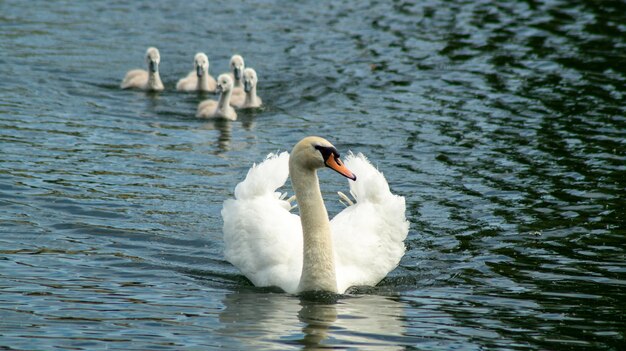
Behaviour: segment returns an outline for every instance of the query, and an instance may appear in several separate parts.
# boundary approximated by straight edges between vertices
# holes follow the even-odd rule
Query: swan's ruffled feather
[[[251,168],[244,181],[238,184],[235,190],[235,199],[226,200],[222,210],[224,224],[225,258],[237,267],[256,286],[277,286],[288,292],[295,293],[299,282],[302,266],[302,231],[299,217],[289,212],[290,204],[284,200],[276,189],[284,184],[288,175],[288,164],[289,156],[286,151],[278,155],[270,154],[265,161]]]
[[[289,155],[286,151],[279,154],[269,154],[264,162],[253,166],[248,172],[244,181],[238,184],[235,189],[235,197],[238,199],[248,199],[267,194],[276,194],[280,195],[280,193],[275,192],[278,188],[284,185],[288,177],[289,173],[288,165],[289,159]]]
[[[355,204],[346,208],[331,220],[331,229],[333,234],[338,291],[344,291],[351,286],[364,285],[375,285],[397,266],[405,251],[404,240],[408,232],[409,224],[405,217],[405,201],[403,197],[392,194],[385,178],[362,154],[355,155],[350,153],[345,159],[344,163],[357,177],[357,181],[350,181],[350,191],[356,200]]]

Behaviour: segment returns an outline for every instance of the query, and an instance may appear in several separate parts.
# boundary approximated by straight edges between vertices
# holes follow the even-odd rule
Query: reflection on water
[[[236,335],[238,339],[245,340],[244,348],[276,348],[277,343],[283,344],[283,348],[302,346],[305,350],[316,350],[330,348],[355,347],[386,350],[403,349],[403,345],[410,345],[411,339],[405,336],[405,328],[403,324],[405,318],[404,305],[388,297],[369,295],[339,298],[336,302],[318,301],[282,294],[266,294],[260,295],[256,292],[239,292],[226,295],[223,301],[225,308],[220,315],[220,321],[224,324],[219,333],[229,336]]]
[[[322,304],[305,301],[301,301],[301,305],[302,307],[298,314],[299,321],[303,323],[302,333],[303,337],[300,341],[305,350],[317,350],[325,348],[323,342],[329,338],[330,330],[335,324],[337,322],[338,312],[335,304]]]
[[[220,153],[227,152],[230,148],[231,135],[232,127],[232,122],[225,120],[217,120],[213,121],[210,121],[203,124],[198,129],[211,130],[216,130],[219,132],[217,140],[218,149]]]

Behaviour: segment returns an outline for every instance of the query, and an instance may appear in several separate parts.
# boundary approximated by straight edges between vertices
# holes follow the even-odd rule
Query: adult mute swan
[[[209,60],[205,53],[197,53],[194,58],[194,71],[189,72],[187,76],[181,79],[177,82],[176,89],[180,91],[189,91],[214,92],[217,84],[215,80],[209,73]]]
[[[233,95],[231,98],[230,104],[236,108],[254,108],[259,107],[263,104],[261,98],[257,96],[256,89],[258,80],[257,75],[255,70],[251,68],[245,68],[243,74],[243,84],[245,95]]]
[[[226,200],[221,211],[224,223],[225,257],[257,286],[277,286],[289,293],[320,291],[343,293],[351,286],[375,285],[397,266],[405,251],[403,240],[407,237],[409,224],[405,217],[405,201],[403,197],[392,194],[383,175],[374,168],[362,154],[346,156],[345,164],[340,160],[338,151],[331,143],[321,137],[306,137],[296,144],[290,155],[286,152],[276,155],[270,154],[264,162],[251,168],[246,177],[235,189],[235,199]],[[353,205],[344,194],[340,194],[351,204],[330,221],[322,198],[317,175],[317,169],[327,167],[352,180],[349,190],[357,201]],[[299,208],[300,216],[290,213],[291,203],[275,190],[284,184],[289,175]]]
[[[121,88],[124,89],[134,88],[149,91],[160,91],[164,90],[164,86],[161,80],[158,69],[160,61],[160,54],[157,48],[151,47],[146,50],[145,60],[148,65],[148,71],[141,69],[135,69],[127,72],[121,84]]]
[[[233,82],[228,74],[221,74],[218,78],[216,92],[220,93],[219,101],[211,100],[205,100],[198,105],[196,117],[207,118],[222,118],[232,120],[237,120],[237,115],[234,109],[230,105],[230,99],[233,87]]]

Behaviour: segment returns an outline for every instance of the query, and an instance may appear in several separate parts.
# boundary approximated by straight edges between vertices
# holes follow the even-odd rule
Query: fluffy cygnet
[[[230,105],[230,100],[233,88],[233,81],[228,74],[221,74],[218,78],[216,91],[220,94],[219,101],[211,100],[205,100],[198,105],[196,117],[207,118],[222,118],[230,120],[236,120],[237,116],[236,112]]]
[[[145,57],[148,67],[148,71],[141,69],[135,69],[127,72],[121,84],[121,88],[124,89],[134,88],[149,91],[162,91],[164,87],[159,74],[160,55],[158,49],[153,47],[147,49]]]
[[[233,97],[240,95],[243,97],[244,93],[243,88],[243,72],[245,68],[245,65],[243,57],[239,55],[233,55],[230,60],[229,67],[230,65],[230,72],[229,74],[233,80],[234,84],[233,93]]]
[[[217,85],[215,80],[209,73],[209,61],[207,56],[203,53],[197,53],[194,58],[194,66],[195,70],[190,72],[186,77],[179,80],[175,88],[180,91],[191,91],[214,92]]]
[[[239,55],[233,55],[230,60],[230,68],[231,72],[230,75],[233,80],[234,84],[234,88],[243,88],[243,72],[245,68],[245,65],[243,57]]]
[[[231,98],[230,104],[235,107],[240,109],[245,108],[254,108],[259,107],[263,104],[261,98],[257,96],[256,89],[258,80],[257,75],[255,70],[251,68],[245,68],[243,75],[243,84],[245,95],[233,95]]]

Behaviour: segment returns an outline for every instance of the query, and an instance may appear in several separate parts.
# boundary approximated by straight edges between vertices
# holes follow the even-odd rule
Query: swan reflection
[[[336,302],[309,300],[281,293],[260,293],[255,291],[234,293],[226,296],[223,301],[225,308],[219,316],[222,326],[221,333],[243,343],[242,348],[269,349],[286,348],[290,346],[307,350],[315,350],[332,347],[358,347],[370,350],[381,349],[387,350],[402,349],[397,343],[397,339],[403,337],[405,330],[402,321],[405,317],[404,305],[389,297],[370,295],[342,297]]]

